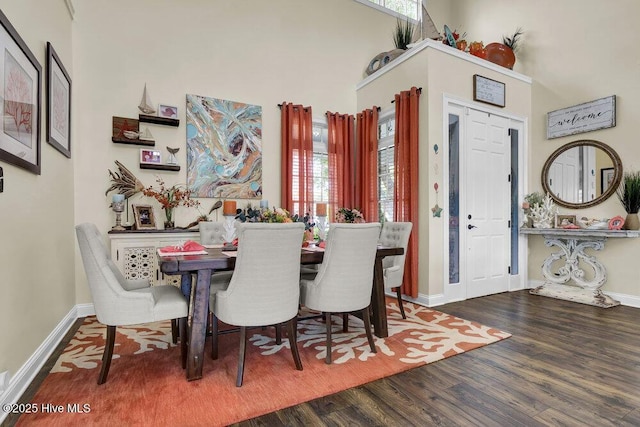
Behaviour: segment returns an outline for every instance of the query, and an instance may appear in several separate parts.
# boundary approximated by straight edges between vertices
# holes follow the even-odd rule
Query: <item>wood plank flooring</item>
[[[441,306],[434,309],[510,332],[513,336],[500,342],[390,377],[237,424],[242,427],[255,426],[561,426],[640,426],[640,309],[621,307],[605,309],[538,296],[529,295],[527,291],[494,295]],[[27,403],[48,371],[45,367],[21,400]],[[6,425],[12,425],[16,419],[6,419]]]
[[[621,307],[605,309],[538,296],[529,295],[527,291],[493,295],[440,306],[435,309],[510,332],[513,336],[503,341],[330,396],[322,398],[237,424],[241,426],[344,426],[348,425],[395,426],[640,426],[640,309]]]

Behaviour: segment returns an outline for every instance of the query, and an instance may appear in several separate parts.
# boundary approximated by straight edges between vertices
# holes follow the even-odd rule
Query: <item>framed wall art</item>
[[[238,102],[188,94],[186,98],[187,180],[187,187],[193,191],[194,198],[212,198],[217,197],[239,199],[261,198],[262,192],[262,107]]]
[[[0,103],[3,119],[0,125],[0,160],[5,161],[39,175],[41,170],[40,122],[41,112],[41,76],[42,68],[31,51],[4,14],[0,11],[0,81]]]
[[[47,91],[47,102],[46,106],[47,116],[47,141],[50,144],[68,158],[71,158],[70,132],[71,126],[71,118],[70,114],[71,108],[71,80],[65,68],[53,47],[51,43],[47,41],[47,67],[46,71]]]
[[[615,175],[615,168],[611,167],[609,168],[602,168],[600,169],[601,181],[601,194],[604,194],[607,190],[613,181],[613,179]]]
[[[504,108],[505,106],[506,87],[505,83],[490,79],[486,77],[477,74],[473,76],[473,100],[497,106]]]
[[[162,164],[162,159],[161,152],[156,150],[148,149],[140,149],[140,163],[147,164]]]
[[[178,117],[178,108],[179,107],[160,104],[158,108],[158,116],[161,117],[175,119],[179,118]]]
[[[156,229],[156,225],[155,220],[154,213],[153,209],[151,205],[133,205],[133,213],[135,224],[136,229]]]
[[[616,95],[607,97],[561,109],[547,113],[547,139],[550,139],[613,127],[616,125]]]

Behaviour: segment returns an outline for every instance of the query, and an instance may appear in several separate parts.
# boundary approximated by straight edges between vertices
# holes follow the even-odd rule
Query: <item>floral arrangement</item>
[[[356,209],[345,208],[339,208],[335,215],[335,222],[340,223],[364,223],[365,219],[360,211]]]
[[[199,206],[199,202],[191,198],[192,191],[184,188],[182,185],[174,185],[170,187],[166,187],[164,182],[161,178],[157,178],[156,181],[160,187],[157,190],[150,186],[144,189],[143,192],[144,196],[155,198],[160,203],[161,207],[165,212],[167,222],[173,222],[173,209],[181,205],[183,206],[190,207]]]
[[[288,223],[293,222],[293,219],[288,211],[282,208],[275,208],[271,209],[264,209],[261,214],[259,222],[274,223]]]

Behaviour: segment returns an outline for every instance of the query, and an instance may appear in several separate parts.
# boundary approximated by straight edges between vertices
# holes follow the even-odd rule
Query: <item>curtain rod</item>
[[[422,89],[422,87],[421,87],[416,90],[418,91],[416,92],[421,93]],[[394,103],[395,101],[395,99],[391,100],[391,103]]]

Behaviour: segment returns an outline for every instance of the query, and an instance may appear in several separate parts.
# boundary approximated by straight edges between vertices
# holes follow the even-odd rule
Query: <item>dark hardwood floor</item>
[[[513,336],[506,340],[333,395],[282,410],[238,424],[242,426],[339,426],[352,425],[387,426],[640,426],[640,309],[621,306],[605,309],[538,296],[529,295],[527,290],[495,295],[434,307],[440,311],[510,332]]]
[[[514,336],[500,342],[390,377],[237,424],[241,426],[412,426],[640,426],[640,309],[621,306],[605,309],[538,296],[529,295],[527,291],[494,295],[436,307],[440,311],[510,332]],[[27,403],[48,371],[46,366],[23,397]],[[16,419],[6,419],[6,425],[12,425]]]

